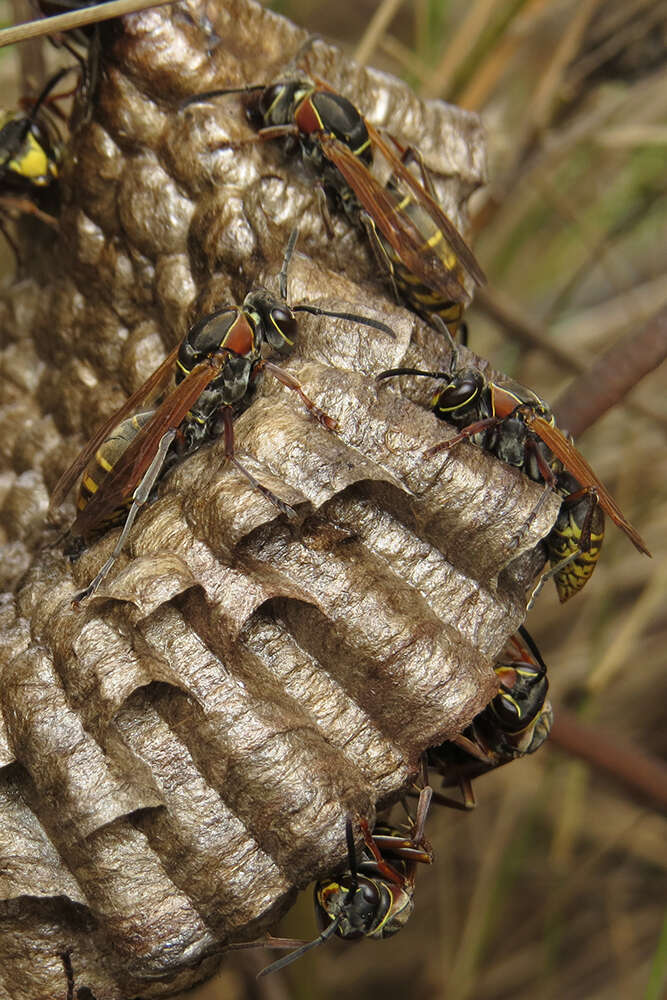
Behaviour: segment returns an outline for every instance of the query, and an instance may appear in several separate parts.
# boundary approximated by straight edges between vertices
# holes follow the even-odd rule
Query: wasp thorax
[[[369,164],[372,162],[372,152],[369,141],[368,131],[364,120],[358,110],[349,100],[338,94],[320,90],[311,96],[311,101],[321,125],[322,130],[332,134],[359,155],[363,161]]]
[[[225,307],[204,317],[192,326],[185,337],[180,347],[178,359],[181,377],[191,371],[196,364],[211,356],[224,346],[230,332],[238,317],[238,310],[233,308]]]

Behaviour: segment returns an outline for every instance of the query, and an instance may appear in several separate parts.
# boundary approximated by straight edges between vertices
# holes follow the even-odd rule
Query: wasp
[[[427,751],[427,764],[441,773],[445,784],[458,784],[462,794],[462,802],[436,794],[433,800],[457,809],[473,809],[476,803],[471,779],[513,760],[533,753],[547,740],[553,721],[553,713],[548,697],[547,668],[535,643],[524,627],[508,641],[494,668],[500,684],[498,693],[460,737]]]
[[[463,283],[466,274],[478,285],[486,283],[485,275],[469,247],[437,202],[419,153],[392,140],[395,150],[348,99],[339,94],[323,81],[300,73],[298,77],[273,84],[210,91],[190,97],[183,106],[234,93],[255,95],[248,108],[248,118],[258,129],[258,140],[285,140],[287,151],[297,147],[303,160],[313,168],[331,202],[342,208],[352,223],[365,230],[378,261],[399,298],[425,318],[438,314],[446,323],[456,324],[471,299]],[[375,153],[379,153],[391,172],[384,185],[371,170]],[[407,166],[411,158],[421,165],[423,184]]]
[[[453,437],[427,450],[424,456],[429,457],[469,439],[508,464],[519,468],[534,481],[542,483],[562,496],[561,509],[556,525],[545,542],[552,567],[546,577],[553,575],[561,603],[567,600],[587,583],[596,565],[604,533],[604,513],[608,514],[641,553],[651,556],[646,544],[621,511],[611,495],[570,439],[557,427],[549,405],[529,389],[508,378],[489,379],[476,367],[457,367],[458,348],[450,339],[452,363],[449,371],[429,372],[411,368],[397,368],[379,373],[377,380],[403,375],[423,376],[445,381],[432,397],[430,404],[435,416],[461,429]]]
[[[101,427],[59,479],[50,501],[52,513],[81,476],[76,518],[69,535],[87,541],[118,522],[125,523],[111,555],[89,586],[74,598],[75,605],[92,595],[112,567],[123,547],[142,505],[148,500],[159,478],[174,459],[194,452],[211,437],[224,432],[226,458],[246,477],[254,489],[260,492],[283,513],[294,516],[292,508],[256,480],[234,455],[233,418],[250,403],[262,372],[268,372],[299,396],[308,411],[325,429],[334,430],[337,423],[310,400],[295,377],[261,355],[263,346],[284,353],[293,347],[297,331],[296,313],[301,311],[360,323],[394,336],[385,324],[367,317],[324,310],[308,305],[287,306],[285,299],[287,271],[298,233],[291,234],[280,274],[281,299],[264,288],[256,288],[246,296],[241,307],[224,305],[198,320],[156,370]],[[175,386],[167,391],[173,375]]]
[[[6,113],[0,120],[0,183],[2,187],[25,192],[49,187],[57,181],[61,139],[50,117],[45,114],[45,104],[53,89],[70,70],[64,67],[51,77],[33,103],[28,112]]]
[[[75,994],[75,980],[70,951],[63,951],[60,956],[62,960],[66,977],[67,985],[67,991],[66,1000],[74,1000]],[[97,1000],[92,991],[87,987],[80,987],[76,989],[76,1000]]]
[[[0,203],[5,210],[35,217],[53,228],[58,228],[54,215],[58,210],[58,178],[62,139],[53,117],[47,112],[46,104],[50,94],[58,83],[71,69],[63,68],[51,77],[31,106],[29,110],[0,114]],[[2,232],[18,260],[19,256],[16,245],[4,226]]]
[[[432,863],[432,852],[424,836],[425,823],[433,791],[428,785],[421,790],[411,837],[405,837],[405,831],[377,823],[372,832],[364,819],[359,821],[364,841],[361,856],[357,858],[352,821],[348,816],[346,823],[346,837],[348,856],[348,868],[342,875],[318,881],[313,889],[316,915],[321,931],[318,937],[263,969],[259,975],[264,976],[283,968],[302,957],[306,952],[324,943],[335,935],[348,940],[366,937],[376,939],[388,938],[403,928],[414,908],[414,890],[417,865]]]

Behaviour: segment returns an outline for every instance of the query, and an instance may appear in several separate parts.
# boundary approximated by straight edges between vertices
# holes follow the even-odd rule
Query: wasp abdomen
[[[151,410],[133,415],[118,424],[98,448],[82,475],[77,502],[77,510],[82,511],[97,492],[122,455],[142,428],[148,423],[155,411]],[[113,513],[105,523],[107,525],[125,516],[127,506],[123,506]]]

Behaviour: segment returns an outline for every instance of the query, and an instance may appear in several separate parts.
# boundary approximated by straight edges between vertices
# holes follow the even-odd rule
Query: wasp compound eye
[[[493,710],[499,721],[507,727],[508,731],[512,731],[515,726],[522,721],[522,714],[521,709],[517,701],[510,695],[502,691],[494,700],[493,705]]]
[[[291,311],[285,307],[281,307],[277,306],[272,309],[270,315],[273,329],[267,330],[267,335],[270,343],[277,348],[283,348],[286,346],[293,346],[295,337],[297,332],[297,323],[296,319]]]
[[[434,405],[438,412],[453,411],[467,406],[473,402],[479,391],[479,381],[472,375],[466,375],[451,382],[436,395]]]

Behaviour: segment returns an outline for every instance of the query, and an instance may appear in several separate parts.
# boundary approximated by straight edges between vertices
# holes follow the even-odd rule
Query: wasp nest
[[[392,301],[365,240],[337,215],[328,237],[312,176],[277,143],[254,143],[237,96],[179,110],[182,100],[197,91],[276,79],[305,36],[293,26],[246,0],[207,4],[194,0],[133,15],[104,33],[101,78],[90,116],[71,138],[62,171],[61,231],[55,244],[23,247],[30,264],[2,297],[3,371],[1,423],[3,580],[0,745],[0,997],[64,997],[63,950],[71,950],[78,980],[103,1000],[166,995],[208,974],[229,942],[257,937],[285,911],[298,888],[335,868],[345,856],[345,816],[372,816],[410,783],[424,749],[461,731],[497,689],[492,661],[522,619],[533,549],[553,524],[557,503],[535,505],[542,492],[525,477],[468,445],[426,461],[422,453],[446,433],[428,411],[372,377],[383,369],[407,363],[436,368],[448,364],[445,340]],[[289,275],[289,301],[382,318],[394,336],[337,319],[304,316],[289,365],[311,397],[338,423],[334,433],[313,422],[294,395],[269,379],[235,425],[237,450],[257,478],[298,511],[290,522],[225,462],[222,442],[207,445],[168,473],[136,524],[127,550],[95,597],[76,611],[71,596],[94,575],[118,536],[113,530],[71,563],[44,525],[49,490],[89,435],[156,366],[198,316],[223,302],[240,303],[251,286],[274,281],[289,232],[298,221],[302,233]],[[447,213],[464,229],[458,206],[483,178],[483,146],[477,118],[441,104],[423,105],[397,80],[347,64],[335,50],[317,42],[308,53],[308,69],[349,96],[371,121],[421,146]]]

